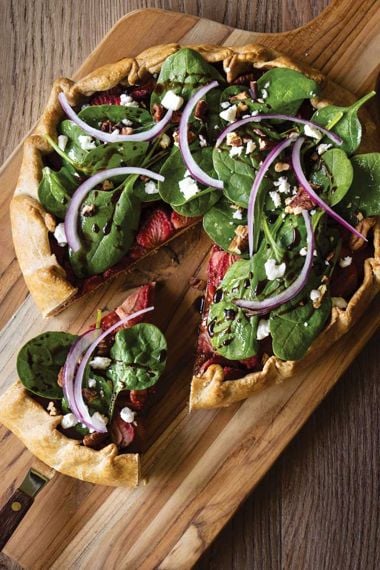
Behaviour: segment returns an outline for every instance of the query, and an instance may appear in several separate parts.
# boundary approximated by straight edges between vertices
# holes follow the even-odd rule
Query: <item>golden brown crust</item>
[[[20,382],[16,382],[0,397],[0,422],[15,434],[35,456],[48,465],[61,473],[92,483],[111,486],[137,486],[139,479],[139,470],[140,466],[138,454],[119,454],[116,444],[110,444],[100,451],[96,451],[82,445],[81,442],[64,436],[57,428],[63,416],[51,416],[29,395]]]

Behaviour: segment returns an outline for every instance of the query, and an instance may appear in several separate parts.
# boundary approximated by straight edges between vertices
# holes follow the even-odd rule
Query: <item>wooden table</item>
[[[379,373],[377,350],[380,341],[377,335],[369,344],[282,456],[197,565],[198,569],[314,569],[374,569],[380,567],[379,472],[378,467],[380,390],[377,380]],[[72,0],[0,0],[0,37],[2,44],[0,52],[1,125],[0,136],[0,160],[4,160],[38,117],[43,107],[53,78],[61,74],[70,75],[118,19],[128,11],[141,7],[152,6],[192,13],[238,27],[257,31],[272,32],[287,30],[305,23],[317,14],[329,3],[325,0],[239,1],[206,0],[162,1],[83,0],[79,2]],[[0,566],[8,568],[17,567],[3,556]]]

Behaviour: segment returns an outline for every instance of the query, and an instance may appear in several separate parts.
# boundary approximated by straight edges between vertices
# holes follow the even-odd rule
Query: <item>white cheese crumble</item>
[[[346,300],[342,297],[333,297],[331,298],[332,302],[332,306],[340,309],[344,309],[346,308],[348,304]]]
[[[107,357],[95,356],[89,363],[90,367],[94,369],[98,369],[103,370],[109,367],[112,361],[111,359]]]
[[[92,137],[87,135],[80,135],[78,138],[79,143],[80,147],[84,150],[91,150],[95,148],[96,148],[96,144]]]
[[[304,322],[304,327],[308,327],[308,323],[306,322]]]
[[[261,91],[262,99],[266,99],[268,96],[268,92],[264,87]]]
[[[273,182],[274,186],[276,186],[279,192],[281,193],[288,194],[290,191],[291,187],[286,176],[280,176],[278,180]]]
[[[184,102],[184,99],[180,96],[176,95],[175,91],[169,90],[165,95],[162,100],[161,102],[162,106],[173,111],[175,111],[179,110],[182,106]]]
[[[208,145],[207,141],[203,135],[201,134],[199,134],[199,141],[200,147],[207,147]]]
[[[96,379],[93,378],[89,378],[88,381],[88,387],[91,388],[96,388],[97,382],[96,384]]]
[[[219,113],[219,116],[223,119],[231,123],[231,122],[235,121],[236,118],[237,108],[234,104],[233,106],[229,107],[225,110]]]
[[[120,133],[120,130],[116,128],[116,129],[113,130],[110,134],[110,138],[116,141],[117,137]]]
[[[64,151],[68,141],[68,137],[65,135],[58,135],[58,147],[63,151]]]
[[[264,319],[260,319],[258,325],[257,332],[256,336],[257,340],[262,340],[270,335],[269,320]]]
[[[265,263],[264,265],[266,274],[269,281],[270,280],[271,281],[284,276],[286,269],[286,263],[282,263],[278,265],[275,259],[268,259]]]
[[[66,238],[64,223],[59,223],[56,227],[54,232],[54,236],[57,242],[60,247],[63,247],[67,245],[67,236]]]
[[[131,107],[139,107],[139,106],[138,102],[134,101],[132,97],[129,95],[125,94],[121,94],[120,97],[120,103],[122,106]]]
[[[199,188],[196,181],[193,178],[189,177],[185,177],[184,179],[179,181],[179,187],[186,200],[188,200],[194,196],[199,192]]]
[[[131,120],[127,119],[122,119],[122,124],[128,127],[132,126],[133,124],[133,122]]]
[[[68,413],[63,416],[61,421],[61,425],[63,429],[68,429],[72,427],[73,427],[79,423],[77,419],[73,413]]]
[[[242,213],[241,209],[237,208],[239,209],[236,209],[232,216],[233,218],[238,220],[242,220]]]
[[[320,130],[313,126],[306,124],[304,127],[304,132],[306,136],[319,140],[323,137],[323,135],[320,131]]]
[[[157,194],[158,193],[158,189],[156,184],[154,181],[150,180],[145,185],[145,193],[149,195]]]
[[[300,252],[299,252],[301,256],[306,256],[307,254],[307,249],[306,247],[302,247],[300,250]]]
[[[241,155],[243,150],[243,146],[232,146],[229,152],[229,156],[232,157],[239,156]]]
[[[229,101],[225,101],[220,104],[220,105],[222,109],[228,109],[226,108],[230,107],[230,103]]]
[[[162,133],[159,143],[160,147],[164,149],[168,148],[170,146],[171,140],[169,136],[165,133],[163,135]]]
[[[256,148],[256,144],[251,140],[250,139],[247,143],[246,150],[246,154],[251,154]]]
[[[310,298],[314,303],[314,301],[318,301],[321,297],[321,293],[318,289],[314,289],[310,291]]]
[[[319,144],[317,147],[317,151],[318,155],[322,155],[325,152],[332,147],[332,144]]]
[[[91,419],[98,421],[104,425],[104,426],[107,425],[108,421],[109,421],[107,417],[102,414],[98,412],[95,412],[91,417],[93,418]]]
[[[351,265],[352,261],[352,257],[348,256],[345,257],[340,259],[339,261],[339,265],[341,268],[345,268]]]
[[[280,194],[276,191],[270,191],[269,194],[276,208],[281,206],[281,199]]]
[[[134,421],[135,417],[135,412],[129,408],[127,407],[125,407],[121,409],[120,414],[121,419],[127,423],[131,423]]]
[[[251,112],[251,116],[255,116],[259,114],[259,111],[258,110],[254,110]]]

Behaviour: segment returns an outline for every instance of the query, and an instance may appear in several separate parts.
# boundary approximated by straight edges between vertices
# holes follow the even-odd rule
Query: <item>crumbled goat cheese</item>
[[[56,227],[54,232],[54,236],[57,242],[60,247],[63,247],[67,245],[67,236],[66,238],[64,223],[59,223]]]
[[[346,300],[342,297],[333,297],[331,298],[332,302],[332,306],[340,309],[344,309],[346,308],[348,304]]]
[[[220,117],[225,120],[229,122],[231,122],[235,121],[236,117],[237,109],[238,108],[234,105],[219,113],[219,115]]]
[[[179,181],[179,187],[186,200],[188,200],[194,196],[199,192],[199,188],[196,181],[193,178],[189,177],[185,177],[183,180]]]
[[[68,137],[65,135],[58,135],[58,147],[63,151],[64,151],[68,141]]]
[[[265,319],[260,319],[258,325],[257,332],[256,336],[257,340],[262,340],[270,335],[269,320]]]
[[[229,152],[229,156],[232,157],[239,156],[241,155],[243,150],[243,146],[232,146]]]
[[[88,381],[88,387],[91,388],[96,388],[97,382],[96,384],[96,379],[93,378],[89,378]]]
[[[268,89],[270,85],[270,82],[269,81],[265,83],[263,87],[265,88],[263,89]]]
[[[268,96],[268,92],[264,87],[261,91],[262,99],[266,99]]]
[[[169,90],[165,95],[162,100],[161,102],[162,106],[173,111],[175,111],[179,110],[182,106],[184,102],[184,99],[180,96],[176,95],[175,91]]]
[[[135,412],[129,408],[128,407],[124,407],[120,412],[120,416],[122,420],[128,423],[132,423],[134,421],[135,417]]]
[[[291,187],[286,176],[280,176],[278,180],[273,182],[274,186],[276,186],[279,192],[281,193],[288,194],[290,191]]]
[[[304,127],[304,132],[306,136],[320,140],[323,136],[323,135],[320,131],[320,130],[313,126],[306,124]]]
[[[286,269],[286,265],[284,262],[278,265],[277,264],[275,259],[268,259],[265,263],[264,265],[266,274],[268,279],[271,281],[284,276]]]
[[[50,401],[47,407],[47,411],[48,411],[50,416],[54,416],[58,415],[58,412],[53,401]]]
[[[111,359],[107,357],[95,356],[89,363],[90,367],[94,369],[98,369],[103,370],[109,367],[112,361]]]
[[[208,145],[207,141],[203,135],[201,133],[199,136],[199,141],[200,147],[207,147]]]
[[[109,421],[107,417],[102,414],[98,412],[96,412],[91,416],[93,420],[98,421],[104,425],[104,426],[107,425],[108,421]]]
[[[307,254],[307,249],[306,247],[302,247],[300,250],[300,252],[299,252],[301,256],[306,256]]]
[[[315,209],[311,209],[313,210],[310,210],[310,215],[313,216],[316,214],[316,210]]]
[[[306,322],[304,322],[304,327],[308,327],[308,323]]]
[[[131,120],[127,119],[122,119],[122,124],[128,127],[130,127],[134,124],[133,123]]]
[[[242,211],[240,209],[236,209],[232,216],[235,219],[242,220]]]
[[[317,289],[312,289],[310,292],[310,299],[313,301],[318,301],[321,297],[321,292]]]
[[[230,103],[229,101],[225,101],[220,104],[220,105],[222,109],[228,109],[226,108],[230,107]]]
[[[246,153],[247,155],[252,153],[256,148],[256,144],[251,140],[247,142],[246,151]]]
[[[68,429],[72,427],[73,427],[79,423],[77,419],[73,413],[68,413],[63,416],[61,421],[61,425],[63,429]]]
[[[276,208],[281,206],[281,198],[278,192],[276,191],[270,191],[269,194]]]
[[[325,152],[332,147],[332,144],[321,144],[317,146],[317,151],[318,155],[322,155]]]
[[[150,180],[145,185],[145,193],[149,195],[157,194],[158,193],[158,189],[156,184],[154,181]]]
[[[138,102],[134,101],[132,97],[129,95],[125,94],[121,94],[120,97],[120,103],[122,106],[131,107],[139,107],[139,106]]]
[[[159,144],[161,148],[166,149],[170,146],[171,140],[169,136],[165,133],[163,134],[162,134],[160,139]]]
[[[260,150],[264,150],[266,147],[266,141],[260,138],[259,139],[259,148]]]
[[[348,256],[345,257],[340,259],[339,261],[339,265],[341,268],[345,268],[351,265],[352,261],[352,257]]]
[[[255,116],[259,114],[259,111],[257,110],[255,110],[251,112],[251,116]]]
[[[87,135],[79,135],[78,139],[80,147],[84,150],[91,150],[95,148],[96,148],[96,144],[92,137]]]
[[[110,134],[110,138],[116,141],[117,137],[120,133],[120,130],[116,128],[116,129],[113,130]]]

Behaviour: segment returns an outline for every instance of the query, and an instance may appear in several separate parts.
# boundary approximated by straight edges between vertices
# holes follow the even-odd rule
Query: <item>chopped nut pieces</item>
[[[226,144],[229,146],[238,146],[236,147],[242,146],[243,142],[240,136],[235,132],[230,132],[232,133],[228,133],[226,137]]]
[[[248,245],[248,226],[242,225],[238,225],[235,229],[235,235],[230,244],[228,250],[229,252],[238,254],[239,255],[247,249]]]
[[[278,162],[277,162],[274,167],[274,169],[276,172],[280,172],[287,171],[290,169],[290,165],[288,163]]]

